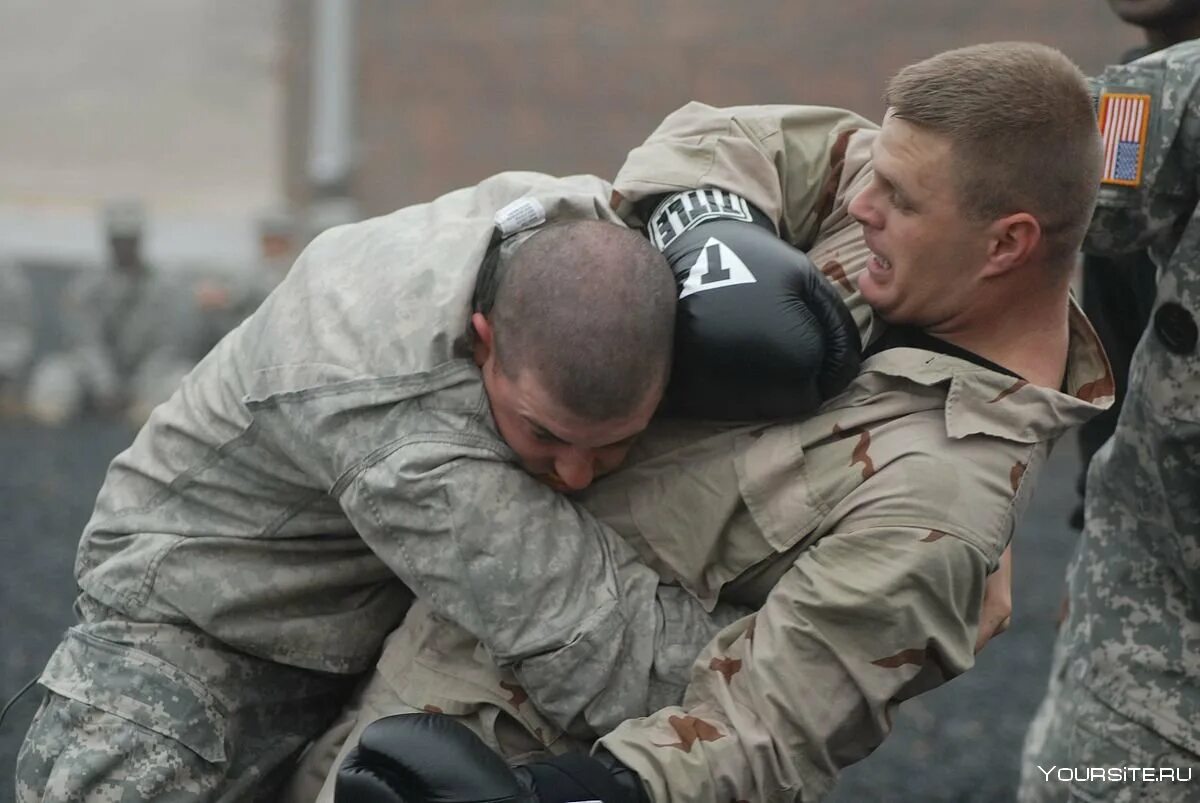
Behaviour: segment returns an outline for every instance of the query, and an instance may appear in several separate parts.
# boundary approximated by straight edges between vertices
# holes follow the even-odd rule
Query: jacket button
[[[1160,306],[1154,316],[1154,329],[1159,339],[1168,350],[1176,354],[1184,355],[1194,353],[1197,344],[1198,328],[1192,315],[1183,306],[1176,302],[1167,302]]]

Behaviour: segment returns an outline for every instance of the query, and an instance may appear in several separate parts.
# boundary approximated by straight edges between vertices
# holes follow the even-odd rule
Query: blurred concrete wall
[[[207,217],[249,217],[281,198],[282,93],[278,70],[280,0],[107,0],[98,4],[73,0],[3,0],[0,11],[0,206],[92,211],[95,205],[115,195],[141,198],[152,213]]]
[[[899,67],[940,50],[981,41],[1032,39],[1060,47],[1087,71],[1094,71],[1139,40],[1139,32],[1120,23],[1102,0],[832,0],[409,0],[358,0],[359,153],[353,191],[367,213],[381,213],[471,183],[502,169],[533,169],[553,173],[592,172],[611,177],[625,155],[670,111],[691,98],[715,104],[803,102],[845,106],[878,119],[883,81]],[[304,123],[309,0],[289,0],[286,13],[288,68],[287,185],[290,199],[302,201],[307,127]]]
[[[241,267],[257,257],[251,221],[265,209],[279,205],[284,196],[284,119],[280,19],[285,0],[107,0],[98,4],[71,0],[2,0],[0,10],[0,258],[67,264],[95,263],[105,258],[98,209],[105,200],[116,197],[138,198],[148,210],[146,249],[155,264],[200,262]]]

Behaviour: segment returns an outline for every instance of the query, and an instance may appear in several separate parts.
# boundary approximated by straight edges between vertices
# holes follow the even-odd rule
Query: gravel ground
[[[1074,538],[1064,525],[1072,502],[1077,456],[1066,442],[1056,450],[1017,540],[1014,628],[985,650],[973,671],[936,691],[902,705],[895,732],[875,754],[846,772],[832,799],[838,803],[873,801],[916,801],[956,803],[987,803],[1012,799],[1024,729],[1044,690],[1063,571]],[[71,601],[75,592],[71,571],[74,549],[109,460],[129,442],[132,433],[123,426],[106,421],[83,421],[61,429],[44,429],[21,423],[0,423],[0,612],[0,699],[7,699],[38,672],[72,618]],[[17,703],[0,729],[0,779],[9,777],[23,732],[41,696],[33,690]],[[11,783],[0,783],[0,803],[12,801]]]

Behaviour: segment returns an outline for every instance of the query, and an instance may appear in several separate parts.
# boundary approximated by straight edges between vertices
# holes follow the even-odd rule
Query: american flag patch
[[[1145,151],[1146,139],[1152,99],[1149,94],[1103,93],[1100,98],[1098,112],[1104,150],[1102,183],[1135,187],[1140,184]]]

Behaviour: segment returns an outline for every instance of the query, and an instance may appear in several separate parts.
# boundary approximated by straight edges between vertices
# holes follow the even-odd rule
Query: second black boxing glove
[[[358,745],[348,754],[338,771],[335,787],[335,803],[421,803],[428,800],[446,803],[472,803],[485,800],[497,803],[532,803],[533,799],[519,783],[505,762],[482,742],[474,733],[452,718],[436,714],[403,714],[383,718],[370,724],[363,732]]]
[[[599,801],[603,803],[647,803],[639,777],[605,751],[593,756],[573,754],[554,756],[511,768],[473,732],[451,717],[437,714],[404,714],[382,718],[365,729],[358,745],[349,754],[338,771],[334,803],[568,803],[576,801]]]
[[[777,238],[767,219],[736,195],[709,189],[679,193],[664,200],[651,217],[647,232],[671,263],[680,290],[673,370],[664,407],[667,414],[729,420],[779,419],[803,416],[843,389],[857,373],[861,360],[861,347],[856,324],[837,291],[804,253]]]

